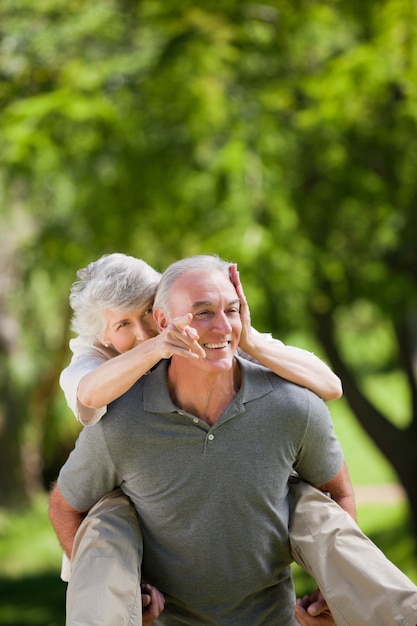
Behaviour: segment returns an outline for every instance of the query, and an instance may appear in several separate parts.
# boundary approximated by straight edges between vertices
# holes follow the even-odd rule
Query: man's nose
[[[215,321],[215,329],[219,331],[220,332],[230,332],[232,327],[225,313],[220,313],[216,316]]]

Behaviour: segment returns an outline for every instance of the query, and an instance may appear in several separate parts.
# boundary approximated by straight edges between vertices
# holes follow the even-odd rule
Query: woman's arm
[[[188,326],[192,316],[189,314],[176,320],[158,335],[145,341],[127,352],[118,355],[102,363],[82,377],[78,385],[77,392],[78,402],[87,408],[97,409],[105,406],[123,394],[140,378],[162,359],[178,354],[191,358],[204,358],[206,354],[196,340],[196,334],[194,329]]]
[[[285,345],[280,341],[257,332],[251,325],[250,312],[242,286],[239,279],[239,274],[235,265],[230,266],[230,276],[241,302],[242,333],[239,347],[248,355],[281,377],[309,389],[326,401],[338,399],[343,395],[341,381],[328,366],[311,352]]]
[[[312,353],[283,344],[278,340],[258,334],[257,338],[252,331],[252,338],[244,344],[244,352],[283,378],[309,389],[326,401],[338,399],[342,396],[342,386],[340,380],[327,365]]]

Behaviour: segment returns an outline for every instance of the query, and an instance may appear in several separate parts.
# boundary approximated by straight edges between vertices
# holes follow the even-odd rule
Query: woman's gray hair
[[[72,320],[72,329],[88,341],[100,340],[106,332],[105,310],[126,312],[138,309],[152,303],[161,275],[144,261],[121,253],[114,253],[103,256],[77,272],[78,280],[72,285],[70,295],[70,304],[74,313]]]
[[[154,301],[153,309],[160,309],[167,314],[169,313],[169,299],[172,287],[177,280],[184,274],[193,271],[205,271],[209,269],[220,271],[228,277],[230,277],[229,270],[231,264],[216,255],[197,255],[195,256],[187,257],[172,264],[163,273],[157,289]]]

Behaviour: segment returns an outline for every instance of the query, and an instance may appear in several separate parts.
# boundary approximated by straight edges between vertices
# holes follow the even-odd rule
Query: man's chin
[[[218,355],[207,354],[206,350],[206,358],[202,360],[205,365],[212,368],[217,368],[221,370],[227,370],[232,368],[235,358],[234,354],[230,354]]]

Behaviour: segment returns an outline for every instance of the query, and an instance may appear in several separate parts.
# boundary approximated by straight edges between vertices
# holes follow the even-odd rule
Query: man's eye
[[[207,316],[210,312],[206,310],[202,311],[198,311],[200,312],[196,313],[195,317],[202,317]]]
[[[152,314],[153,310],[152,307],[148,309],[147,309],[144,314],[144,316]]]

